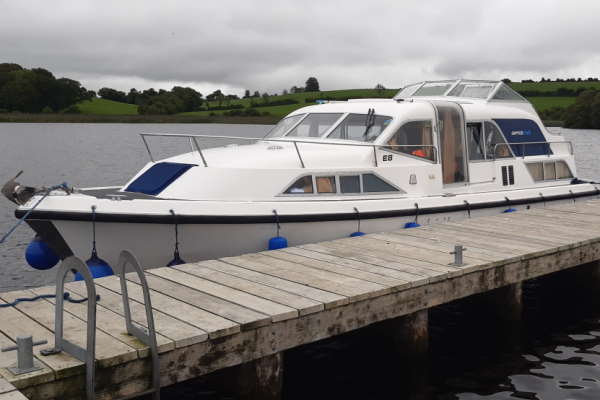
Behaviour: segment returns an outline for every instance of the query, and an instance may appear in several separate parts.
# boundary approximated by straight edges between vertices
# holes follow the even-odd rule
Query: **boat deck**
[[[295,347],[479,293],[600,259],[600,200],[588,200],[536,209],[332,241],[145,271],[151,292],[160,358],[161,385],[171,385],[221,369],[251,361]],[[45,299],[0,309],[0,347],[13,345],[18,335],[32,335],[34,340],[48,340],[49,345],[34,347],[35,358],[44,369],[15,377],[6,368],[16,361],[16,352],[0,353],[0,400],[20,399],[12,384],[30,399],[83,398],[85,370],[82,362],[66,354],[40,356],[39,350],[54,343],[54,299]],[[95,280],[99,300],[97,310],[96,369],[96,391],[101,399],[140,393],[150,387],[151,375],[149,349],[135,338],[126,334],[120,283],[116,276]],[[84,346],[86,325],[86,304],[65,303],[64,329],[66,338]],[[132,318],[144,326],[145,320],[142,290],[135,277],[128,274],[128,289],[132,304]],[[54,293],[54,286],[0,293],[0,303],[12,302],[18,298]],[[456,243],[467,247],[463,266],[452,266],[454,256],[450,254]],[[66,290],[78,297],[87,295],[82,281],[66,284]]]

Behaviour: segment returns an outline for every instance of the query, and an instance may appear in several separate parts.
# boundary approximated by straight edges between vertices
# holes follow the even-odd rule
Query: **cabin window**
[[[556,161],[556,178],[558,179],[562,179],[573,178],[573,176],[567,163],[563,161]]]
[[[442,96],[454,83],[454,81],[447,81],[443,82],[433,82],[427,83],[420,87],[412,96]]]
[[[434,155],[432,133],[432,123],[428,120],[423,121],[411,121],[406,123],[399,128],[387,142],[387,149],[434,161]]]
[[[340,176],[340,187],[341,193],[361,193],[360,182],[360,176],[356,175],[351,176]]]
[[[391,116],[375,115],[372,126],[367,129],[367,120],[368,116],[365,114],[350,114],[338,125],[328,137],[332,139],[342,139],[369,142],[372,142],[385,130],[392,120]]]
[[[544,161],[529,163],[526,164],[529,172],[535,182],[552,180],[573,178],[573,176],[568,165],[565,161],[559,160],[557,161]]]
[[[452,89],[448,94],[448,96],[464,97],[473,98],[480,98],[484,99],[488,97],[490,93],[493,89],[496,83],[482,82],[468,82],[463,83],[461,82]]]
[[[468,143],[469,151],[469,160],[485,160],[485,144],[483,128],[482,123],[468,123],[467,126]]]
[[[336,193],[336,186],[335,177],[333,176],[319,176],[321,177],[316,177],[316,181],[317,191],[319,193]]]
[[[286,132],[290,129],[307,114],[300,114],[285,118],[279,121],[275,127],[264,137],[267,138],[273,138],[280,137],[284,136]]]
[[[543,167],[542,163],[529,163],[528,162],[527,167],[534,181],[542,181],[544,180],[544,176]]]
[[[380,178],[373,174],[363,174],[363,188],[364,192],[386,192],[397,191],[397,189]]]
[[[555,180],[556,178],[556,172],[555,163],[553,162],[544,162],[543,165],[544,176],[544,180]]]
[[[171,184],[191,168],[197,165],[193,164],[189,164],[166,162],[161,162],[153,165],[129,184],[125,191],[140,193],[151,195],[157,195],[167,188]]]
[[[337,193],[346,194],[352,194],[369,193],[374,194],[388,192],[398,192],[402,191],[371,172],[359,175],[344,175],[318,176],[314,177],[314,183],[317,194],[333,194]],[[313,176],[303,176],[295,181],[284,193],[293,195],[302,194],[313,194]],[[339,190],[336,184],[339,179]]]
[[[485,147],[486,159],[507,158],[512,156],[511,150],[509,146],[506,142],[502,134],[495,124],[489,122],[485,122],[485,137],[486,141]]]
[[[285,192],[287,194],[314,193],[313,187],[312,176],[305,176],[300,178],[291,185]]]
[[[512,101],[527,102],[527,100],[520,95],[515,91],[505,84],[503,83],[498,89],[492,98],[494,100],[507,100]]]
[[[344,114],[341,113],[312,113],[305,118],[286,135],[290,137],[311,137],[313,138],[320,137],[331,128],[336,121]]]

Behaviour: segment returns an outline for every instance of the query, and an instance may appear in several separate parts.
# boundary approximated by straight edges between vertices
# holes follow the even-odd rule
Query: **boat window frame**
[[[378,195],[387,195],[406,194],[407,192],[394,183],[383,177],[375,171],[371,170],[360,170],[362,171],[318,172],[298,175],[285,185],[283,190],[274,197],[304,197],[311,196],[317,199],[323,197],[340,196],[347,197],[367,195],[371,196]],[[396,190],[393,191],[375,192],[364,192],[363,175],[365,174],[371,174],[375,176]],[[286,193],[290,186],[300,179],[307,176],[311,176],[313,187],[313,193]],[[359,175],[360,193],[341,193],[341,176],[356,176]],[[331,177],[334,176],[336,193],[319,193],[316,187],[316,178],[321,177]]]
[[[552,159],[550,160],[543,160],[524,162],[527,171],[529,175],[534,183],[545,183],[552,182],[571,181],[574,177],[573,172],[568,162],[564,159]],[[560,163],[558,162],[562,162],[567,168],[571,176],[563,178],[556,178],[556,163]],[[542,170],[543,180],[536,180],[531,173],[528,164],[541,164]],[[550,163],[554,164],[555,175],[555,179],[546,179],[545,165]]]
[[[415,118],[413,119],[408,119],[398,122],[397,128],[392,131],[392,133],[383,139],[381,134],[377,139],[381,141],[378,148],[379,151],[386,151],[413,159],[430,163],[431,164],[438,164],[440,156],[438,149],[437,126],[434,118],[429,119],[421,118]],[[424,122],[427,121],[431,121],[432,139],[432,150],[434,153],[434,161],[424,157],[421,157],[391,149],[386,147],[387,143],[392,137],[400,129],[406,124],[412,122]],[[389,129],[389,127],[385,129]]]
[[[342,124],[345,119],[349,117],[353,114],[360,115],[368,115],[368,113],[346,112],[343,117],[334,124],[330,130],[325,133],[320,137],[324,139],[335,140],[341,140],[345,141],[362,143],[375,145],[376,143],[386,132],[396,121],[396,117],[392,116],[374,113],[374,117],[389,117],[391,120],[389,124],[384,128],[374,140],[370,142],[358,140],[351,139],[333,138],[328,137]]]
[[[262,138],[265,139],[273,139],[273,140],[286,137],[288,133],[304,120],[309,114],[310,113],[305,113],[301,114],[287,115],[285,117],[279,120],[275,126],[280,122],[285,119],[293,117],[300,115],[304,116],[301,118],[293,125],[286,131],[284,133],[282,136],[274,137],[268,137],[268,136],[275,127],[274,127]]]
[[[327,137],[331,133],[332,129],[336,128],[343,119],[350,113],[346,112],[307,112],[304,117],[299,120],[295,125],[286,131],[285,135],[278,138],[285,138],[292,139],[296,138],[301,139],[322,139]],[[300,136],[288,137],[289,133],[293,130],[306,119],[309,115],[314,114],[338,114],[342,114],[337,120],[332,123],[331,127],[327,129],[324,133],[319,136],[313,137],[306,137]],[[276,137],[272,139],[277,139]]]

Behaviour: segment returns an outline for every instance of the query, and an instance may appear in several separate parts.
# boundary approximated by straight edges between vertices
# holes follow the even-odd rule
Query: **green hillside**
[[[523,91],[528,91],[551,92],[563,88],[574,90],[581,88],[600,90],[600,81],[594,81],[590,82],[584,81],[579,82],[542,82],[520,83],[514,82],[509,85],[514,89],[520,92]]]
[[[137,109],[139,106],[130,104],[109,100],[98,98],[94,98],[92,99],[83,101],[77,104],[77,108],[84,114],[101,115],[138,115]]]
[[[232,111],[231,107],[242,106],[237,112],[252,108],[262,115],[266,113],[273,117],[282,117],[299,108],[313,104],[315,99],[332,100],[346,100],[350,98],[391,98],[399,89],[392,89],[378,90],[374,89],[349,89],[343,90],[298,93],[275,96],[270,96],[266,99],[262,98],[249,98],[218,102],[214,101],[205,103],[202,108],[224,107],[226,110],[206,110],[177,114],[182,116],[205,117],[217,116],[226,118]],[[77,106],[83,114],[100,115],[137,115],[137,105],[96,98],[92,100],[80,102]],[[560,88],[576,90],[582,87],[600,89],[600,82],[543,82],[539,83],[511,83],[512,87],[518,91],[553,92]],[[538,112],[557,107],[566,107],[574,103],[576,97],[542,96],[528,97]],[[288,100],[292,100],[298,103],[290,104],[265,106],[265,102],[279,102]]]

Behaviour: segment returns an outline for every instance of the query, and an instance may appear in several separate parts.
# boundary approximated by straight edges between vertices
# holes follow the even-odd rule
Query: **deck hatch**
[[[147,170],[133,181],[124,191],[142,193],[150,195],[156,195],[160,193],[187,171],[197,165],[191,164],[187,164],[167,162],[162,162],[154,165]]]

